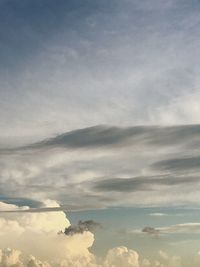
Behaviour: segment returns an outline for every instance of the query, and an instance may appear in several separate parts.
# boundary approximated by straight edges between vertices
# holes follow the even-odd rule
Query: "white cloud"
[[[59,211],[57,212],[51,212],[27,213],[29,212],[21,213],[1,213],[0,222],[1,229],[0,248],[5,249],[9,246],[10,250],[3,250],[3,266],[13,266],[18,262],[20,255],[19,251],[22,251],[24,256],[33,255],[38,259],[49,262],[62,261],[74,258],[84,257],[85,258],[92,257],[92,255],[87,249],[92,246],[94,239],[93,234],[88,231],[81,234],[70,236],[66,236],[63,234],[58,234],[59,231],[63,230],[71,224],[68,221],[64,212]],[[47,200],[45,204],[46,207],[58,206],[56,202]],[[41,264],[33,258],[29,262],[29,266],[38,266]]]
[[[139,256],[137,252],[133,250],[129,250],[129,249],[123,246],[119,247],[117,247],[112,249],[108,251],[108,253],[106,257],[105,264],[106,267],[114,266],[115,267],[120,267],[124,266],[129,267],[139,267]]]
[[[199,122],[199,117],[198,115],[200,111],[200,94],[198,89],[196,89],[189,93],[188,92],[175,98],[169,103],[166,106],[157,108],[156,111],[158,112],[152,112],[151,116],[152,120],[152,123],[157,123],[165,125],[170,124],[168,125],[185,124],[187,123],[192,124],[198,124]],[[199,80],[197,86],[198,88],[199,86]]]
[[[27,210],[30,208],[27,206],[18,207],[17,205],[9,204],[2,202],[0,202],[0,212],[5,211],[21,210]]]
[[[49,266],[48,262],[43,261],[43,262],[37,259],[33,256],[29,256],[29,258],[26,264],[27,267],[50,267],[50,264]]]
[[[141,264],[141,267],[174,267],[183,267],[184,265],[181,258],[178,256],[172,256],[163,251],[159,251],[158,253],[160,257],[160,258],[152,260],[144,259]]]
[[[162,258],[165,260],[167,260],[169,258],[168,254],[164,251],[160,250],[159,253],[159,254],[161,257]]]
[[[19,250],[15,250],[8,248],[3,250],[0,249],[0,266],[5,267],[12,267],[10,266],[15,267],[13,266],[18,267],[22,267],[23,265],[20,259],[21,252]]]
[[[94,240],[94,236],[91,232],[86,231],[81,234],[75,234],[71,236],[67,236],[62,233],[58,234],[59,231],[70,225],[70,223],[62,211],[56,212],[30,213],[26,212],[22,213],[1,213],[0,222],[1,231],[0,246],[0,265],[3,267],[26,266],[30,267],[69,266],[73,267],[77,266],[84,267],[97,267],[98,265],[95,256],[89,252],[89,248],[93,245]],[[100,263],[99,267],[129,267],[139,267],[139,256],[137,252],[124,247],[117,247],[108,251],[108,252],[104,260]],[[59,205],[54,201],[47,200],[44,204],[45,207],[58,207]],[[6,209],[10,209],[13,210],[13,205],[6,204]],[[0,203],[0,206],[4,206],[4,203]],[[14,206],[15,209],[18,206]]]

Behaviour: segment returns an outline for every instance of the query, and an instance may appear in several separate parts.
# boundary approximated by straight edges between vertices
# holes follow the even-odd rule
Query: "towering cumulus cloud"
[[[88,262],[92,260],[93,256],[87,249],[92,246],[94,238],[92,233],[86,231],[81,234],[77,234],[72,236],[67,236],[63,234],[58,234],[60,230],[70,226],[70,223],[67,219],[64,212],[60,211],[58,212],[45,212],[33,213],[29,212],[21,213],[1,213],[0,224],[1,229],[0,236],[0,262],[1,262],[0,266],[20,266],[24,264],[30,266],[41,266],[40,261],[45,262],[41,264],[45,266],[59,264],[62,262],[76,262],[81,259],[87,265]],[[54,202],[48,201],[45,205],[56,206],[58,205]],[[6,208],[10,207],[6,204]]]
[[[72,235],[67,235],[59,231],[70,227],[70,223],[67,219],[64,212],[60,211],[44,212],[29,212],[27,207],[20,208],[16,206],[3,203],[0,204],[3,208],[0,215],[0,225],[1,229],[0,234],[0,267],[48,267],[52,266],[73,267],[99,267],[103,266],[108,267],[139,267],[137,251],[129,250],[125,247],[119,247],[109,250],[106,257],[99,263],[93,254],[88,249],[93,245],[94,237],[92,233],[88,230],[83,231]],[[46,201],[45,203],[46,207],[58,207],[57,203],[53,201]],[[7,212],[9,211],[13,211],[14,208],[16,212]],[[18,212],[22,210],[27,212]]]

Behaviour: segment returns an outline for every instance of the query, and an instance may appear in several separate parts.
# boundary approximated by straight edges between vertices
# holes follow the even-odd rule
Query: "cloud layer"
[[[199,143],[200,129],[199,125],[185,125],[165,127],[151,126],[120,128],[121,127],[98,126],[76,130],[59,135],[53,138],[48,138],[39,142],[11,148],[0,148],[0,155],[1,176],[0,189],[3,201],[23,206],[30,205],[38,211],[43,208],[50,210],[51,208],[42,207],[43,200],[50,198],[55,199],[61,203],[63,209],[80,209],[103,208],[110,206],[151,205],[187,205],[194,204],[198,205],[199,201],[198,189],[200,188],[199,171]],[[126,198],[122,197],[124,193],[128,194]]]

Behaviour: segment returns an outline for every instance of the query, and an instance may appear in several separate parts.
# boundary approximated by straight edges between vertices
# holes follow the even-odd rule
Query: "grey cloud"
[[[181,172],[190,171],[190,172],[199,170],[200,168],[200,156],[192,156],[190,157],[174,158],[157,162],[152,166],[156,168],[156,169],[173,172],[176,171]]]
[[[146,1],[114,0],[88,0],[83,4],[83,0],[61,0],[59,5],[54,1],[36,1],[32,0],[22,1],[9,0],[0,2],[0,29],[2,41],[0,45],[0,136],[0,148],[17,147],[19,149],[0,149],[0,194],[19,197],[40,199],[44,197],[56,199],[62,198],[64,204],[85,201],[84,197],[93,193],[88,187],[77,188],[81,182],[103,177],[141,177],[141,181],[126,180],[126,186],[119,179],[113,190],[133,191],[148,190],[157,183],[171,186],[180,183],[188,185],[193,181],[188,173],[185,178],[176,173],[182,163],[174,167],[172,162],[161,163],[168,166],[159,166],[159,161],[198,156],[199,148],[200,125],[188,125],[165,127],[154,126],[146,127],[153,124],[177,124],[199,123],[199,48],[199,4],[198,0],[184,1],[167,0],[164,4],[158,0]],[[158,181],[165,171],[173,172],[174,178],[163,177],[165,182]],[[189,171],[198,170],[195,165],[192,169],[192,162],[183,162]],[[113,194],[102,193],[97,199],[113,198]],[[178,196],[184,196],[186,192],[179,192]],[[109,125],[84,128],[101,124]],[[169,195],[173,189],[167,188]],[[88,202],[96,201],[88,198]],[[151,177],[155,174],[156,181]],[[71,182],[76,186],[70,187]],[[112,201],[107,201],[108,206]],[[114,125],[121,127],[110,127]]]
[[[184,223],[182,224],[177,224],[165,227],[162,227],[158,228],[159,231],[165,233],[200,233],[200,223]]]
[[[121,145],[128,143],[128,144],[139,145],[144,144],[158,146],[176,145],[180,144],[184,145],[186,144],[190,144],[193,142],[197,143],[198,139],[200,136],[200,125],[185,125],[183,126],[164,127],[154,126],[138,126],[125,128],[104,126],[97,126],[73,131],[39,143],[32,146],[33,147],[46,147],[57,146],[73,148],[89,148],[103,146],[105,147]]]
[[[95,230],[97,228],[101,227],[101,224],[96,222],[92,220],[82,221],[80,220],[77,225],[72,225],[65,229],[64,233],[67,235],[72,235],[77,234],[81,233],[80,234],[86,231],[91,231],[91,232]]]
[[[176,201],[183,202],[184,195],[191,192],[194,188],[198,189],[200,185],[198,170],[194,165],[198,162],[190,160],[188,164],[191,164],[190,172],[180,173],[177,167],[167,169],[169,164],[175,164],[174,159],[183,158],[191,158],[198,153],[200,125],[182,126],[161,127],[157,126],[141,126],[124,128],[120,127],[98,126],[76,130],[33,144],[14,149],[1,150],[0,160],[1,172],[0,191],[2,195],[26,198],[40,199],[41,193],[48,198],[57,200],[62,204],[77,204],[82,203],[87,208],[92,203],[98,208],[129,202],[133,198],[137,198],[137,193],[147,196],[145,204],[149,204],[154,200],[151,196],[154,191],[157,195],[157,200],[159,203],[158,195],[165,196],[173,194],[174,190],[178,190],[177,198],[182,198]],[[134,192],[130,199],[119,199],[117,195],[121,192]],[[182,171],[188,166],[184,161]],[[185,202],[192,198],[191,194],[187,194],[188,198]],[[132,202],[136,204],[138,199]],[[179,184],[182,192],[178,188]],[[37,207],[32,205],[32,209]]]
[[[161,232],[160,231],[152,227],[148,226],[144,227],[142,230],[142,232],[145,233],[152,235],[157,235]]]
[[[58,136],[49,140],[44,141],[33,146],[33,147],[38,146],[40,147],[59,146],[75,148],[82,148],[104,146],[110,146],[119,144],[124,142],[132,137],[136,136],[140,137],[145,130],[141,127],[125,128],[125,129],[117,127],[101,126],[94,126],[96,127],[91,127],[83,129],[77,130],[64,134]]]
[[[65,133],[49,139],[44,140],[40,142],[22,147],[14,150],[42,149],[52,147],[64,147],[73,149],[78,148],[83,148],[108,147],[112,147],[121,145],[134,145],[141,146],[139,145],[161,146],[168,146],[179,145],[186,146],[190,147],[199,146],[200,129],[200,125],[193,125],[171,126],[166,127],[156,126],[145,126],[123,127],[125,128],[99,125],[92,127],[80,129]],[[1,153],[8,151],[13,151],[12,149],[1,149]]]
[[[164,227],[159,227],[155,228],[147,226],[142,229],[142,232],[145,233],[153,235],[158,235],[163,233],[163,234],[188,233],[200,233],[200,223],[183,223],[181,224],[177,224]]]
[[[160,185],[165,186],[169,186],[185,184],[194,183],[200,182],[200,181],[199,177],[183,177],[161,176],[157,176],[159,177],[153,176],[155,177],[144,177],[122,178],[117,178],[105,179],[94,182],[91,183],[92,188],[98,191],[103,191],[108,192],[106,191],[127,192],[146,191],[150,190],[155,186]]]
[[[101,207],[93,205],[63,205],[59,207],[44,207],[32,208],[11,210],[0,210],[0,213],[31,213],[54,212],[60,211],[69,212],[83,211],[90,210],[100,209]],[[88,225],[90,222],[89,220]],[[28,202],[27,205],[28,207]],[[42,203],[41,204],[42,206]]]

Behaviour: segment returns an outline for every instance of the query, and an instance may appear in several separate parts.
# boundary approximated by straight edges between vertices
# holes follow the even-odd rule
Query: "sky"
[[[199,145],[200,129],[200,93],[199,89],[200,55],[200,4],[198,0],[100,0],[0,0],[0,223],[2,230],[0,245],[0,267],[143,267],[188,267],[192,261],[193,267],[200,266],[200,248],[198,242],[200,231],[199,205],[200,201],[200,149]],[[31,241],[34,236],[38,244],[37,249],[32,246]]]

